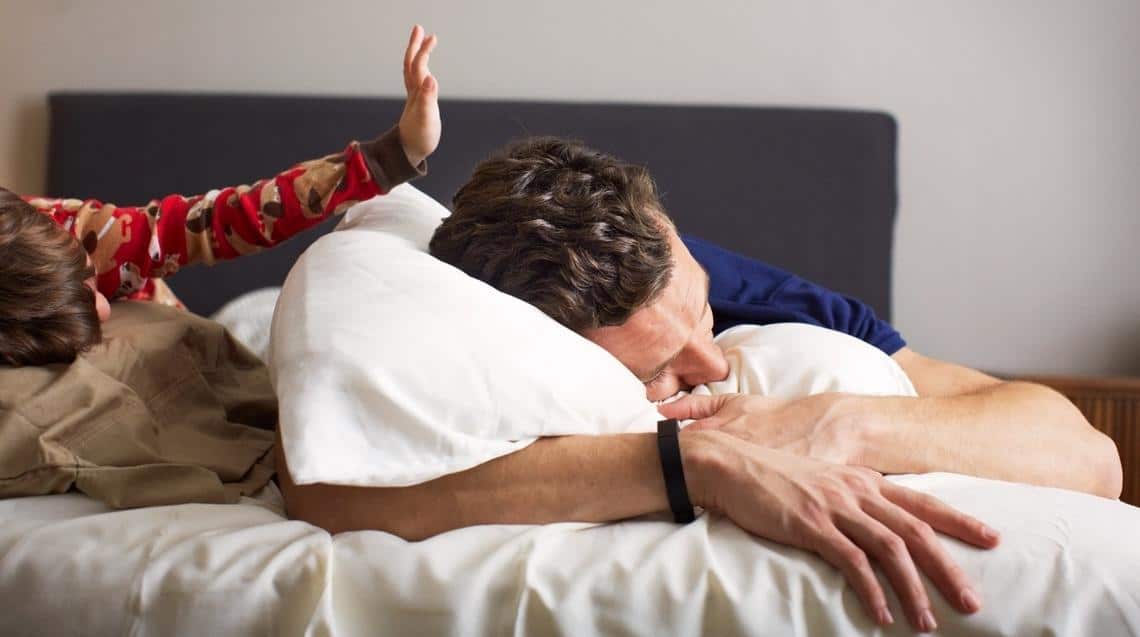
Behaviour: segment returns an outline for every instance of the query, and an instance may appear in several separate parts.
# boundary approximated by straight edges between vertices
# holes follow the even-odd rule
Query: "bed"
[[[0,634],[630,634],[908,634],[903,622],[885,631],[872,626],[838,573],[804,553],[755,539],[714,515],[682,527],[656,517],[611,524],[495,525],[458,530],[415,544],[376,530],[335,535],[284,516],[279,494],[272,485],[235,505],[192,504],[115,511],[78,493],[0,501]],[[867,300],[882,316],[889,317],[891,245],[895,214],[895,123],[884,113],[789,109],[452,101],[444,103],[445,139],[420,187],[444,202],[476,160],[510,136],[548,133],[575,136],[651,168],[682,230],[703,236]],[[165,192],[192,192],[272,173],[292,162],[336,149],[348,138],[371,136],[399,114],[399,101],[347,98],[157,95],[62,94],[53,96],[49,194],[89,196],[134,203]],[[943,634],[1140,635],[1140,543],[1119,540],[1140,533],[1140,508],[1070,492],[939,474],[894,477],[985,520],[1003,532],[1004,544],[988,555],[948,540],[947,547],[980,589],[987,605],[977,616],[960,617],[933,595]],[[327,225],[270,253],[233,263],[181,272],[170,283],[191,309],[207,315],[242,293],[280,284],[293,260]]]

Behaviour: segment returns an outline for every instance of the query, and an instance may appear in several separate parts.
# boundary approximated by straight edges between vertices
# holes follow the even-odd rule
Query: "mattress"
[[[0,635],[170,635],[174,634],[375,635],[387,634],[522,635],[681,635],[910,634],[904,623],[882,631],[871,623],[839,573],[812,555],[754,538],[721,517],[706,514],[686,526],[651,517],[609,524],[491,525],[458,530],[413,543],[376,530],[331,536],[315,526],[284,518],[279,494],[273,485],[236,505],[185,505],[114,511],[77,493],[0,501]],[[988,553],[945,538],[945,545],[980,591],[985,607],[975,616],[958,615],[932,592],[941,633],[956,635],[1140,635],[1140,509],[1114,501],[1062,490],[998,482],[944,473],[893,477],[894,481],[934,495],[998,528],[1003,534],[1003,544]],[[904,617],[893,597],[894,616]]]

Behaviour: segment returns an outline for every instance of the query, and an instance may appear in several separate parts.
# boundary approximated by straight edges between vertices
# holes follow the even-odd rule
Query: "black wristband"
[[[695,519],[695,513],[689,497],[681,456],[678,436],[679,428],[677,419],[666,419],[658,422],[658,432],[657,441],[668,501],[676,522],[681,523],[689,523]]]

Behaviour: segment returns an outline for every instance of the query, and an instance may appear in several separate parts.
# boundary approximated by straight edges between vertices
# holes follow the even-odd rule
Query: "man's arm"
[[[920,568],[957,610],[970,613],[980,609],[980,599],[936,538],[936,530],[985,548],[998,544],[997,532],[928,496],[891,484],[871,470],[826,463],[744,443],[722,432],[681,431],[680,440],[683,467],[693,504],[724,515],[750,533],[815,553],[842,571],[873,618],[883,624],[892,623],[885,596],[869,562],[873,559],[882,567],[903,605],[913,627],[931,630],[936,626],[919,572]],[[290,515],[334,532],[377,528],[414,541],[470,525],[497,523],[542,523],[560,521],[608,521],[668,510],[655,434],[548,437],[516,452],[468,470],[407,488],[370,488],[318,484],[299,486],[292,483],[279,443],[277,454],[279,480]]]
[[[739,395],[693,396],[659,407],[664,416],[696,420],[695,429],[718,429],[751,442],[840,463],[866,466],[884,473],[913,473],[946,471],[991,478],[1066,488],[1114,498],[1122,491],[1122,471],[1118,452],[1111,439],[1091,427],[1076,407],[1061,395],[1035,383],[1005,382],[966,367],[931,359],[903,347],[894,357],[917,388],[919,397],[890,397],[827,393],[791,400]]]
[[[483,524],[537,524],[568,521],[604,522],[669,510],[654,434],[631,434],[608,436],[571,436],[541,439],[523,449],[474,468],[413,486],[395,488],[359,487],[319,484],[296,486],[289,475],[281,444],[277,448],[278,475],[290,517],[304,519],[333,533],[376,528],[415,542],[454,529]],[[690,490],[696,492],[700,473],[689,459],[687,466]],[[686,445],[686,450],[692,452],[694,445]]]
[[[1032,383],[1002,381],[970,368],[923,356],[906,347],[893,356],[910,378],[922,399],[886,399],[871,402],[855,396],[842,412],[863,437],[862,452],[855,461],[890,473],[948,471],[1071,489],[1117,499],[1122,490],[1122,468],[1117,448],[1111,439],[1091,426],[1074,404],[1052,389]]]
[[[899,333],[865,304],[774,267],[688,236],[685,244],[710,275],[710,298],[718,331],[739,323],[801,322],[823,326],[859,338],[892,356],[909,376],[921,398],[862,397],[827,394],[789,402],[763,398],[694,397],[661,409],[669,417],[704,419],[703,427],[729,427],[735,434],[762,444],[838,462],[861,464],[886,473],[948,471],[1073,489],[1118,498],[1122,487],[1121,464],[1114,443],[1092,427],[1066,398],[1049,389],[1035,384],[1003,382],[975,370],[925,357],[907,348]]]

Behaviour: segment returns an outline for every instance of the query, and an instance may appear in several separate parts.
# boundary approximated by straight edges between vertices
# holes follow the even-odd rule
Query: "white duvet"
[[[114,511],[79,494],[0,500],[0,635],[777,635],[910,634],[903,621],[885,632],[871,623],[839,572],[812,555],[751,537],[720,517],[706,515],[683,527],[662,519],[641,519],[612,524],[491,525],[458,530],[415,544],[376,530],[332,536],[313,526],[284,518],[278,494],[273,486],[239,505],[188,505]],[[1140,627],[1140,509],[1117,502],[1066,491],[942,474],[891,477],[893,481],[934,495],[1001,530],[1003,543],[989,552],[946,539],[946,546],[982,595],[985,606],[976,616],[959,615],[932,593],[941,635],[1138,635]],[[758,356],[772,365],[818,356],[787,338],[777,347],[744,330],[723,337],[731,360]],[[727,383],[777,394],[789,391],[796,374],[760,376],[737,363]],[[859,346],[829,357],[834,371],[861,357]],[[884,363],[877,383],[904,382]],[[819,391],[836,388],[823,374],[811,376]],[[905,616],[892,599],[894,617]]]
[[[883,632],[867,621],[857,600],[835,569],[810,555],[753,538],[721,518],[705,516],[685,526],[655,519],[603,525],[487,526],[464,529],[412,544],[380,531],[335,535],[283,517],[273,488],[239,505],[188,505],[114,511],[77,493],[0,501],[0,635],[13,635],[756,635],[909,634],[903,623]],[[1140,509],[1078,493],[942,474],[896,477],[897,482],[935,495],[1001,530],[1002,546],[986,553],[949,540],[946,545],[984,597],[985,609],[973,616],[960,616],[933,594],[941,635],[1140,635],[1140,543],[1126,539],[1140,527]]]

